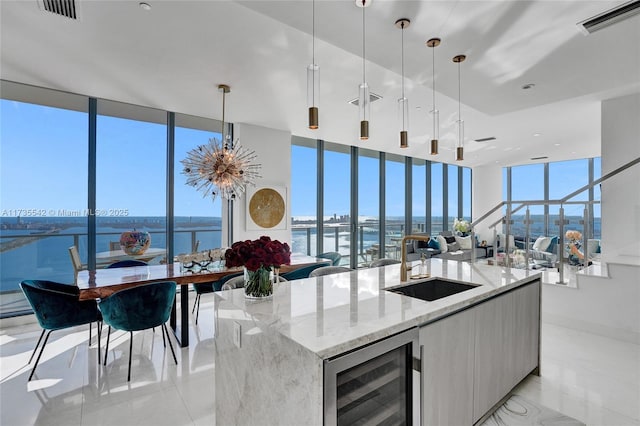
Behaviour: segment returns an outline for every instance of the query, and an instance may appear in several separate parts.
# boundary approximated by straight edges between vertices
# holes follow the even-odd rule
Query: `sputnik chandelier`
[[[208,144],[198,146],[187,153],[187,157],[180,162],[184,165],[183,174],[187,176],[186,184],[194,187],[203,193],[203,197],[211,196],[213,200],[219,195],[223,198],[229,200],[234,199],[243,195],[248,185],[255,186],[255,180],[260,177],[259,171],[262,165],[253,163],[257,157],[254,151],[246,149],[240,145],[238,139],[234,142],[229,135],[225,135],[225,95],[230,92],[230,86],[222,84],[217,87],[223,94],[222,119],[222,142],[212,137]]]

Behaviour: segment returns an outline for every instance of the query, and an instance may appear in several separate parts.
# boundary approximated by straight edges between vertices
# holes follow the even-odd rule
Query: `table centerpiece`
[[[276,240],[272,240],[267,236],[262,236],[254,241],[248,240],[236,242],[225,252],[225,267],[244,267],[244,288],[246,297],[257,299],[269,297],[273,294],[273,281],[278,279],[277,274],[281,265],[290,263],[290,258],[291,254],[289,245]]]

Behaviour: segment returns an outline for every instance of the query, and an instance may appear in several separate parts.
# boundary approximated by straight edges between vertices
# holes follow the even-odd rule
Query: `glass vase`
[[[273,293],[273,273],[270,268],[261,267],[254,271],[248,270],[245,266],[244,271],[244,289],[246,298],[253,299],[262,299],[271,297]]]

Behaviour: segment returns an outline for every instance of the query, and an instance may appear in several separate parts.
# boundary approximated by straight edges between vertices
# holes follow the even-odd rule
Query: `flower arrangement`
[[[581,247],[582,233],[576,230],[568,230],[565,234],[565,238],[567,239],[566,246],[567,250],[569,254],[569,260],[575,263],[579,261],[584,259],[584,255],[580,249]]]
[[[471,225],[469,221],[462,219],[456,219],[458,218],[454,219],[454,223],[453,227],[454,231],[458,232],[462,234],[466,234],[470,232],[471,230]]]
[[[290,247],[286,242],[282,243],[267,236],[262,236],[258,239],[253,241],[249,240],[236,242],[225,252],[225,265],[228,267],[234,267],[243,266],[251,271],[255,271],[262,267],[266,269],[277,268],[281,265],[290,263]]]
[[[284,264],[289,264],[291,254],[289,245],[276,240],[272,240],[267,236],[262,236],[258,239],[253,241],[249,240],[236,242],[225,252],[225,265],[228,267],[234,267],[243,266],[245,269],[245,295],[250,298],[261,298],[270,296],[273,291],[273,283],[270,275],[273,267],[275,270]]]

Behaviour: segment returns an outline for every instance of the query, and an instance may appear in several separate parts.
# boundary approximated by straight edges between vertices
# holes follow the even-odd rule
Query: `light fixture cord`
[[[461,86],[460,67],[460,62],[458,62],[458,80],[459,98],[459,121],[461,121]]]
[[[435,97],[435,43],[432,47],[432,88],[433,94],[432,92],[433,104],[434,124],[435,127],[435,112],[436,108]]]
[[[226,93],[224,89],[223,88],[223,93],[222,112],[222,136],[223,146],[225,149],[227,148],[225,134],[225,101]]]
[[[363,59],[363,83],[366,82],[365,75],[365,8],[366,0],[362,0],[362,10],[363,30],[363,48],[362,46],[363,55],[362,53]]]
[[[402,96],[403,100],[405,98],[404,81],[404,29],[405,23],[403,22],[401,23],[402,35],[401,42],[402,46],[401,53],[401,60],[402,80]],[[404,107],[403,109],[403,115],[404,115]],[[403,120],[404,120],[404,116],[403,116]]]
[[[312,61],[315,66],[315,0],[313,0],[312,3]]]

